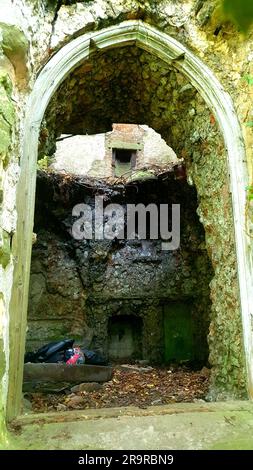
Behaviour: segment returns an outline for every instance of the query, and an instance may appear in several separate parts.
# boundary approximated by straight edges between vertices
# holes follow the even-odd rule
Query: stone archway
[[[172,64],[186,76],[199,92],[214,113],[221,129],[227,150],[234,218],[234,228],[236,244],[238,275],[240,287],[240,296],[248,382],[249,397],[253,398],[253,344],[250,309],[253,302],[253,288],[247,238],[245,231],[245,186],[247,182],[244,148],[241,131],[232,102],[212,72],[195,56],[185,47],[169,36],[142,22],[134,20],[122,23],[103,30],[83,35],[72,41],[55,54],[43,69],[35,83],[27,105],[21,162],[21,174],[18,195],[18,226],[13,248],[17,258],[14,276],[14,285],[11,302],[10,345],[11,354],[10,359],[8,404],[8,417],[11,418],[19,413],[22,384],[24,344],[25,344],[26,320],[34,208],[36,177],[37,148],[40,125],[45,111],[50,99],[60,84],[66,77],[83,59],[87,58],[94,47],[102,50],[127,45],[135,45]]]

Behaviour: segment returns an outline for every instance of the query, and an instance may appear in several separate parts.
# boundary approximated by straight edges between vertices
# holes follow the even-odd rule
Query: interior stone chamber
[[[105,51],[93,50],[89,57],[68,75],[52,97],[42,121],[39,142],[39,168],[49,170],[47,189],[41,191],[42,174],[38,174],[35,219],[37,242],[33,248],[28,318],[27,348],[37,347],[43,342],[71,335],[81,342],[116,360],[134,360],[139,356],[154,363],[186,362],[211,365],[213,390],[234,387],[233,373],[237,375],[236,388],[243,387],[243,371],[233,366],[238,360],[240,318],[231,197],[228,178],[226,150],[215,117],[195,88],[178,70],[153,55],[134,46],[127,46]],[[173,202],[172,187],[176,192],[178,201],[189,208],[181,215],[182,228],[181,247],[173,254],[160,253],[160,241],[147,245],[139,239],[127,244],[91,242],[85,247],[65,249],[74,244],[68,240],[70,227],[66,230],[73,204],[88,201],[91,205],[94,194],[105,194],[106,202],[133,203]],[[124,137],[120,135],[120,147],[112,138],[127,125],[138,124],[144,133],[147,125],[171,147],[172,168],[181,163],[184,169],[180,177],[160,160],[158,152],[145,161],[145,145],[140,144],[140,136],[136,135],[135,145],[127,149],[135,152],[135,161],[130,157],[130,172],[134,171],[136,181],[122,182],[122,188],[116,188],[109,179],[125,177],[113,162],[124,148]],[[104,134],[104,158],[96,158],[92,151],[83,152],[80,160],[74,147],[69,149],[70,164],[57,167],[58,144],[63,135],[86,138]],[[127,353],[122,354],[115,342],[115,330],[121,335],[125,317],[138,322],[139,340],[141,347],[136,351],[134,346],[137,342],[131,328],[123,336]],[[87,185],[82,183],[83,193],[75,199],[80,181],[70,178],[78,175],[86,160],[91,162],[87,172],[80,172],[93,180],[86,195]],[[170,183],[164,197],[162,176],[151,179],[154,166],[161,166]],[[220,368],[220,359],[224,354],[233,355],[229,375]],[[50,174],[51,170],[71,176],[61,183]],[[39,259],[39,249],[44,259],[43,268]],[[38,222],[45,208],[44,221]],[[227,328],[227,317],[234,319]],[[70,170],[75,160],[77,168]]]

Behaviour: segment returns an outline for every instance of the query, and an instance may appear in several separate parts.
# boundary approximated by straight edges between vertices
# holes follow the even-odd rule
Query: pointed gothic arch
[[[9,419],[17,415],[20,408],[22,385],[28,294],[35,196],[38,142],[40,125],[49,101],[59,86],[67,76],[78,64],[89,56],[90,48],[95,46],[104,51],[111,48],[134,45],[151,53],[169,64],[173,62],[174,66],[185,75],[202,96],[215,115],[226,145],[232,199],[238,273],[245,354],[246,360],[249,398],[253,398],[253,330],[252,326],[253,282],[249,241],[245,229],[245,216],[247,173],[244,144],[241,130],[231,98],[225,91],[211,70],[196,56],[188,49],[173,38],[138,20],[133,20],[83,35],[73,40],[59,50],[49,61],[41,71],[35,82],[27,104],[21,155],[21,172],[17,197],[18,218],[17,233],[14,240],[13,250],[17,260],[14,272],[14,282],[11,302],[10,337],[10,359],[8,405],[8,415]],[[176,61],[179,57],[184,59]]]

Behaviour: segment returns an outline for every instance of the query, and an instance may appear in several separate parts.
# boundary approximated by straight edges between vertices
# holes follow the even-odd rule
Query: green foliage
[[[130,181],[134,181],[150,179],[154,179],[158,178],[150,171],[146,170],[138,170],[140,171],[135,171],[129,178]]]
[[[14,123],[15,117],[15,112],[13,104],[11,100],[12,85],[7,73],[0,71],[0,161],[3,160],[3,166],[5,166],[8,162],[9,149],[11,142],[11,130]]]
[[[223,8],[225,15],[234,21],[239,27],[243,32],[247,32],[249,28],[253,22],[253,0],[223,0]]]
[[[9,235],[5,230],[1,230],[0,237],[0,265],[5,269],[8,264],[9,263],[11,258],[10,239]]]
[[[248,85],[253,85],[253,76],[249,74],[246,75],[242,77],[244,81],[245,80],[246,81]]]
[[[249,86],[252,86],[253,84],[253,76],[249,74],[246,75],[241,78],[246,81]],[[253,121],[247,121],[245,124],[246,127],[251,127],[249,128],[253,127]]]
[[[39,159],[37,163],[38,169],[46,171],[48,170],[50,163],[51,165],[52,158],[46,155],[43,158]]]
[[[253,200],[253,187],[252,185],[247,187],[246,186],[247,196],[248,201],[249,201]]]

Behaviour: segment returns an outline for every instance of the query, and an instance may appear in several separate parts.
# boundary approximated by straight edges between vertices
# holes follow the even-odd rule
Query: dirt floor
[[[204,367],[201,371],[191,371],[183,367],[179,369],[155,367],[140,367],[132,365],[122,365],[114,368],[112,380],[103,384],[93,383],[82,384],[78,386],[70,388],[68,387],[63,391],[56,393],[26,393],[25,397],[32,405],[32,411],[36,412],[59,411],[108,408],[117,407],[135,406],[140,408],[144,408],[155,405],[165,405],[173,403],[188,402],[196,402],[204,400],[208,390],[209,380],[209,369]]]

